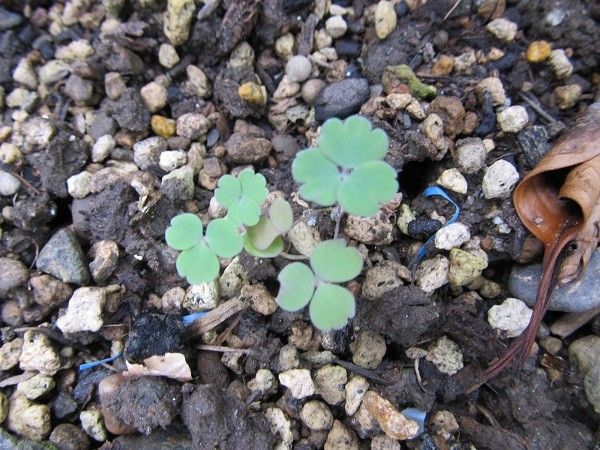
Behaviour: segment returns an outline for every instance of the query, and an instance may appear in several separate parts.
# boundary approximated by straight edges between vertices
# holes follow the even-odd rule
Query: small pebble
[[[297,55],[290,58],[286,64],[285,68],[286,74],[291,81],[296,82],[303,82],[308,79],[311,74],[312,70],[312,65],[309,59],[305,56]]]
[[[23,337],[23,345],[21,354],[19,360],[19,367],[25,371],[36,371],[43,374],[52,376],[59,370],[61,363],[59,355],[53,346],[49,338],[45,335],[40,333],[36,333],[32,331],[26,331]]]
[[[103,324],[102,312],[108,295],[118,289],[118,285],[109,288],[99,287],[83,287],[76,290],[69,301],[66,313],[58,318],[57,323],[57,327],[64,333],[72,333],[84,331],[90,331],[94,332],[99,330]]]
[[[456,146],[457,146],[456,153],[456,162],[459,170],[464,173],[472,174],[477,172],[483,168],[487,155],[487,151],[483,142],[480,138],[468,138],[457,141]]]
[[[187,309],[191,312],[205,311],[213,309],[218,305],[220,296],[219,295],[219,286],[218,282],[214,281],[209,283],[203,283],[191,286],[187,289],[183,305],[183,307]]]
[[[95,440],[99,442],[103,442],[107,440],[108,436],[105,428],[101,411],[96,409],[89,409],[81,411],[79,418],[81,422],[81,426],[86,433]]]
[[[455,168],[451,168],[444,171],[436,181],[440,186],[452,191],[456,192],[460,194],[466,194],[468,189],[468,185],[465,177],[461,174],[459,170]]]
[[[302,86],[301,90],[301,94],[305,102],[310,105],[314,104],[318,96],[321,91],[325,86],[325,82],[320,79],[312,79],[305,82]]]
[[[554,91],[554,96],[561,110],[564,110],[572,108],[576,105],[580,98],[582,94],[582,89],[580,85],[576,84],[568,84],[568,85],[556,87]]]
[[[321,431],[330,429],[333,424],[333,415],[326,404],[317,400],[312,400],[304,404],[300,413],[300,417],[303,423],[312,431]]]
[[[334,39],[342,37],[346,33],[347,29],[347,24],[343,17],[339,16],[333,16],[326,20],[325,27],[328,34]]]
[[[495,106],[504,105],[507,99],[504,87],[502,82],[499,78],[495,77],[489,77],[484,79],[478,83],[475,89],[479,96],[480,102],[484,103],[484,93],[488,93],[491,95],[492,101]]]
[[[368,391],[363,398],[363,403],[370,414],[374,417],[381,428],[389,438],[400,440],[406,440],[414,438],[419,433],[419,426],[417,422],[407,418],[403,415],[388,401],[373,391]]]
[[[315,372],[314,380],[315,392],[326,402],[331,405],[337,405],[345,400],[345,390],[344,388],[347,381],[347,372],[345,368],[337,365],[328,364]]]
[[[177,122],[174,120],[163,116],[157,115],[153,115],[151,118],[151,126],[154,133],[164,139],[168,139],[175,136],[177,130],[176,126]]]
[[[533,63],[539,63],[547,60],[550,56],[552,49],[551,44],[545,40],[541,40],[532,42],[528,47],[526,53],[526,58],[528,62]]]
[[[21,183],[18,178],[9,173],[0,170],[0,195],[5,196],[12,196],[17,193],[21,185]]]
[[[488,23],[485,28],[492,34],[497,38],[503,41],[508,42],[512,41],[515,37],[518,29],[517,24],[507,19],[503,18],[497,18]]]
[[[292,422],[281,409],[272,407],[266,410],[264,414],[270,426],[272,433],[280,438],[283,448],[291,448],[294,439],[294,435],[292,431]]]
[[[10,399],[8,415],[6,425],[10,430],[23,437],[36,441],[40,441],[46,439],[50,433],[51,429],[51,416],[49,407],[44,404],[35,404],[28,400],[25,396],[18,394],[13,394]]]
[[[459,247],[470,239],[471,237],[468,226],[459,222],[455,222],[444,227],[437,231],[435,235],[435,247],[444,250],[449,250],[453,248]]]
[[[187,85],[191,87],[193,92],[200,98],[206,98],[210,96],[211,92],[211,88],[209,80],[205,73],[199,67],[192,65],[188,65],[186,68],[187,78],[188,76],[188,81]]]
[[[263,284],[259,283],[251,285],[249,284],[242,286],[240,294],[240,300],[244,301],[249,303],[251,308],[258,313],[265,316],[269,316],[277,311],[278,306],[274,298]]]
[[[67,187],[69,194],[71,197],[80,199],[86,197],[91,192],[91,188],[93,177],[88,171],[84,171],[80,173],[75,175],[74,175],[67,179]]]
[[[388,37],[396,27],[397,23],[397,16],[392,2],[387,0],[380,0],[375,9],[375,29],[378,38],[382,40]]]
[[[178,46],[183,44],[188,40],[191,22],[196,12],[196,6],[194,0],[168,0],[167,3],[166,13],[163,22],[164,23],[163,30],[165,35],[169,40],[173,46]]]
[[[454,57],[447,55],[443,54],[436,58],[431,70],[432,75],[439,76],[446,76],[451,74],[454,68],[455,62]]]
[[[177,135],[193,140],[197,140],[206,134],[211,127],[211,123],[204,115],[193,112],[184,114],[177,119]]]
[[[104,135],[98,139],[95,143],[92,148],[92,162],[101,162],[105,160],[116,147],[116,143],[114,139],[111,135]]]
[[[94,242],[89,252],[89,256],[93,259],[89,266],[90,271],[93,278],[97,283],[103,283],[110,277],[116,268],[119,256],[119,249],[116,242],[108,240]]]
[[[332,427],[327,436],[324,446],[323,445],[324,450],[359,450],[359,443],[356,434],[349,428],[342,424],[339,420],[335,419]]]
[[[529,323],[532,315],[532,310],[521,300],[514,298],[507,298],[502,304],[492,306],[488,311],[487,315],[489,324],[495,329],[505,334],[507,338],[512,338],[521,335]]]
[[[370,369],[376,369],[382,362],[387,350],[386,342],[383,336],[370,330],[359,331],[358,335],[354,341],[350,343],[350,349],[352,353],[352,361],[358,366]]]
[[[448,273],[450,264],[448,259],[441,255],[437,255],[433,258],[424,260],[417,269],[416,274],[416,283],[419,288],[429,294],[433,293],[437,289],[449,282]]]
[[[19,359],[22,351],[23,342],[23,338],[16,338],[12,340],[4,343],[0,348],[0,370],[5,371],[13,368],[19,363]],[[2,422],[0,419],[0,423]]]
[[[90,446],[90,440],[83,430],[79,427],[70,423],[61,423],[55,427],[49,437],[49,440],[61,450],[88,450]]]
[[[455,374],[464,367],[463,360],[463,356],[458,345],[446,336],[441,336],[433,346],[429,348],[426,359],[436,365],[439,371],[445,374],[451,375]]]
[[[27,380],[18,383],[16,390],[30,400],[34,400],[44,395],[52,390],[55,385],[54,379],[50,376],[38,373]]]
[[[487,168],[484,175],[482,183],[482,190],[486,199],[499,198],[508,198],[510,195],[514,186],[519,181],[519,175],[515,167],[507,161],[500,159]]]
[[[168,43],[164,43],[160,46],[158,55],[159,63],[165,68],[169,69],[175,66],[180,60],[179,56],[176,51],[175,47]]]
[[[571,76],[573,72],[573,66],[563,49],[556,49],[551,52],[548,62],[553,72],[557,78],[561,79],[565,79]]]
[[[165,151],[160,154],[159,161],[159,165],[161,169],[167,172],[170,172],[181,166],[185,165],[187,161],[187,156],[186,152],[179,150],[174,151]]]
[[[120,74],[116,72],[107,72],[104,77],[104,83],[105,91],[108,97],[113,100],[117,100],[125,90],[126,86],[125,82]]]
[[[448,438],[453,434],[458,433],[460,429],[459,425],[455,417],[450,411],[442,410],[443,411],[438,411],[432,415],[431,420],[431,424],[432,428],[435,433],[441,434]]]
[[[402,285],[402,281],[399,276],[400,272],[407,269],[399,263],[392,261],[384,261],[383,263],[375,265],[366,271],[364,280],[362,284],[362,296],[367,299],[372,300],[376,300],[384,294]]]
[[[238,93],[241,99],[248,103],[253,104],[260,106],[264,106],[267,101],[267,95],[265,87],[253,82],[246,82],[239,86]]]
[[[281,373],[278,375],[279,383],[289,389],[291,396],[296,399],[299,399],[313,395],[315,391],[315,386],[311,377],[310,371],[306,369],[292,369]]]
[[[450,266],[448,274],[449,280],[454,286],[463,286],[470,283],[482,274],[480,273],[487,267],[488,263],[487,259],[482,256],[471,253],[457,248],[450,249]]]
[[[292,57],[295,42],[294,35],[288,32],[280,36],[275,42],[275,51],[278,56],[283,60],[287,60]]]
[[[166,105],[167,101],[167,92],[166,88],[162,85],[154,81],[147,84],[141,88],[140,93],[142,99],[145,105],[151,112],[155,112],[161,109]]]
[[[518,133],[526,126],[529,121],[529,117],[525,108],[519,104],[515,106],[511,106],[502,111],[497,113],[497,119],[500,129],[505,132],[514,133]]]

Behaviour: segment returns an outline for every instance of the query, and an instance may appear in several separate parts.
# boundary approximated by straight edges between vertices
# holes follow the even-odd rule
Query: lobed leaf
[[[344,210],[351,214],[364,217],[372,216],[379,210],[380,204],[388,202],[391,200],[398,189],[398,183],[396,179],[396,172],[390,165],[382,161],[370,161],[359,166],[355,169],[340,183],[338,191],[338,198],[340,203]]]
[[[259,206],[266,198],[268,194],[268,190],[266,187],[266,180],[262,174],[256,174],[252,168],[246,168],[239,173],[238,178],[241,185],[241,198],[255,201]]]
[[[179,275],[186,278],[189,284],[193,285],[212,281],[218,276],[220,268],[218,258],[209,248],[202,244],[200,244],[188,249],[182,251],[178,257],[176,263],[176,267]]]
[[[299,194],[306,200],[310,201],[322,206],[329,206],[336,203],[337,190],[340,179],[338,170],[335,164],[329,160],[317,149],[307,149],[297,153],[292,164],[292,174],[296,182],[300,184]]]
[[[201,219],[196,215],[189,213],[184,213],[176,216],[171,220],[170,225],[165,232],[165,238],[167,245],[176,250],[186,250],[191,248],[202,240],[203,225]]]
[[[284,198],[276,197],[270,205],[268,215],[269,221],[272,225],[279,233],[284,234],[292,227],[293,221],[293,213],[290,203],[283,199]]]
[[[260,218],[257,224],[247,229],[246,237],[252,244],[252,246],[258,250],[266,250],[280,234],[278,230],[274,227],[269,219],[263,215]]]
[[[386,133],[381,129],[373,129],[370,121],[365,117],[358,115],[349,116],[344,122],[335,118],[327,120],[322,127],[318,142],[318,148],[324,155],[339,166],[345,168],[355,168],[366,162],[383,159],[388,150],[389,140]]]
[[[257,224],[260,218],[261,214],[260,208],[258,203],[251,199],[241,198],[240,200],[229,208],[227,215],[228,218],[238,225],[253,226]]]
[[[343,328],[347,325],[349,319],[353,318],[355,314],[355,300],[351,292],[347,289],[338,285],[323,283],[316,289],[309,307],[309,313],[312,324],[319,329],[323,331],[337,330]]]
[[[356,277],[361,272],[364,260],[356,248],[346,246],[346,242],[341,239],[323,241],[314,248],[310,258],[310,263],[313,270],[319,279],[329,282],[346,282]]]
[[[273,240],[269,246],[264,249],[258,249],[247,235],[244,241],[244,248],[246,252],[253,256],[261,258],[272,258],[278,256],[283,250],[284,246],[284,242],[282,236],[278,236]]]
[[[279,306],[284,310],[293,312],[301,309],[307,305],[312,298],[315,287],[315,278],[313,273],[309,267],[305,264],[300,262],[294,262],[286,266],[278,275],[278,280],[280,284],[280,289],[276,300]]]
[[[208,225],[206,231],[206,241],[210,249],[217,255],[224,258],[230,258],[236,256],[243,250],[244,238],[240,232],[237,225],[231,220],[226,218],[212,220]]]
[[[215,192],[215,197],[222,207],[228,209],[237,202],[240,198],[242,191],[240,180],[232,175],[227,174],[220,177],[218,181],[218,186]]]

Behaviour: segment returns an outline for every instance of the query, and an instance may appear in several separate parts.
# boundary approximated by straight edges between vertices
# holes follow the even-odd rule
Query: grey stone
[[[9,173],[0,170],[0,195],[5,196],[11,196],[15,194],[19,190],[21,183],[16,177]]]
[[[20,24],[22,19],[21,15],[15,13],[7,10],[7,9],[0,7],[0,31],[4,31],[10,28],[12,28]]]
[[[324,88],[320,93],[315,103],[316,120],[323,121],[332,117],[336,117],[342,119],[354,113],[358,112],[361,106],[369,99],[370,93],[369,83],[366,79],[360,78],[350,78],[335,82]]]
[[[88,132],[97,142],[102,136],[109,135],[114,135],[116,131],[117,127],[115,120],[104,112],[99,112],[95,117],[88,130]]]
[[[138,90],[130,88],[123,93],[114,108],[114,117],[121,128],[133,131],[145,131],[149,124],[151,116],[149,111],[144,104]],[[103,134],[112,134],[107,132],[106,132]]]
[[[74,101],[78,103],[84,103],[88,101],[92,96],[93,92],[93,83],[76,75],[72,74],[66,81],[64,89],[66,94]]]
[[[90,279],[90,275],[79,243],[74,232],[69,228],[64,228],[55,233],[42,249],[36,262],[36,267],[41,271],[54,276],[60,279],[64,282],[82,285],[89,283]]]
[[[549,305],[549,310],[569,312],[582,312],[600,306],[600,272],[600,251],[596,250],[592,255],[588,268],[579,279],[573,282],[559,287],[554,290]],[[509,289],[513,296],[520,299],[530,306],[534,306],[541,273],[541,263],[527,266],[514,266],[509,279]]]
[[[4,295],[10,290],[27,281],[28,277],[28,270],[21,262],[8,258],[0,258],[0,281],[0,295]]]

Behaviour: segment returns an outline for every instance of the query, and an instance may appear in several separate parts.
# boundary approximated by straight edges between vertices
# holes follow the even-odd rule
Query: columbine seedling
[[[364,217],[376,214],[381,204],[391,201],[398,188],[395,170],[383,160],[389,148],[388,137],[382,129],[373,129],[366,117],[352,116],[345,120],[329,119],[323,125],[316,146],[299,152],[292,163],[292,175],[300,186],[299,193],[301,197],[320,206],[334,206],[337,212],[334,239],[322,242],[315,247],[310,257],[310,266],[300,262],[289,263],[279,274],[280,289],[276,302],[286,311],[298,311],[308,305],[310,318],[315,327],[325,331],[343,328],[355,314],[355,298],[349,290],[339,284],[352,280],[362,272],[363,260],[357,249],[348,246],[343,239],[337,239],[342,212]],[[202,221],[193,214],[182,214],[174,218],[166,232],[167,245],[181,252],[177,260],[177,270],[191,285],[213,281],[219,274],[219,257],[228,258],[238,255],[244,249],[255,257],[274,257],[283,253],[284,237],[293,225],[293,213],[290,204],[282,198],[274,198],[262,214],[261,207],[268,195],[265,178],[249,168],[241,171],[237,177],[225,175],[219,179],[215,196],[220,205],[228,211],[226,217],[209,222],[204,235]]]

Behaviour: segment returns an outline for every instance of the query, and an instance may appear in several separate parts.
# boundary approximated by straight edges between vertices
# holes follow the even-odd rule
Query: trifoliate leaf
[[[278,278],[280,285],[280,289],[276,300],[279,306],[287,311],[298,311],[307,305],[313,294],[315,286],[315,278],[313,272],[305,263],[295,262],[288,265],[279,273]]]
[[[228,174],[220,177],[218,181],[218,186],[215,192],[215,197],[220,205],[224,208],[228,209],[237,202],[240,198],[242,190],[240,180]]]
[[[250,226],[255,226],[258,222],[261,214],[259,204],[253,200],[242,197],[240,200],[229,208],[227,215],[232,221],[239,225]]]
[[[174,217],[170,222],[170,226],[166,229],[165,236],[166,243],[172,248],[178,250],[186,250],[191,248],[200,242],[202,235],[203,227],[201,219],[195,215],[190,213],[185,213]]]
[[[322,127],[318,142],[318,147],[323,154],[339,166],[345,168],[354,168],[366,162],[383,159],[388,150],[389,142],[387,135],[382,129],[373,129],[369,119],[358,115],[348,117],[344,122],[336,118],[327,120]]]
[[[351,247],[347,247],[345,241],[341,239],[322,241],[313,250],[310,259],[310,263],[313,270],[319,279],[329,282],[345,282],[354,278],[361,272],[363,264],[362,257],[356,248]]]
[[[278,197],[274,199],[269,208],[268,216],[270,222],[276,230],[277,229],[281,234],[285,233],[292,227],[293,221],[293,212],[290,204],[285,199]]]
[[[370,161],[359,166],[355,169],[340,183],[338,191],[338,200],[344,210],[351,214],[364,217],[372,216],[379,210],[380,204],[388,202],[391,200],[398,189],[398,183],[396,180],[396,172],[390,165],[382,161]]]
[[[253,256],[261,258],[272,258],[278,256],[283,250],[284,246],[284,242],[282,236],[277,236],[271,243],[268,247],[262,250],[256,248],[252,242],[247,235],[244,241],[244,248],[246,252]]]
[[[355,300],[351,292],[347,289],[337,285],[324,283],[317,288],[313,296],[309,309],[309,313],[312,324],[319,329],[323,331],[337,330],[344,328],[347,324],[349,319],[353,318],[355,314]]]
[[[179,275],[186,278],[189,284],[199,284],[213,281],[218,276],[220,267],[217,256],[208,248],[204,245],[200,244],[189,249],[182,251],[178,257],[176,263],[176,267]]]
[[[229,258],[237,255],[243,250],[244,237],[240,232],[237,225],[232,221],[226,218],[212,220],[208,225],[206,231],[206,240],[210,249],[217,255],[224,258]]]
[[[238,176],[241,186],[241,199],[250,199],[254,201],[259,205],[265,200],[268,194],[268,191],[266,187],[266,180],[262,174],[255,174],[253,169],[247,168],[240,172]]]
[[[263,250],[267,249],[280,234],[278,230],[274,227],[269,219],[263,215],[260,218],[257,224],[247,229],[246,235],[246,239],[250,241],[253,247],[259,250]]]
[[[307,149],[297,153],[292,164],[292,174],[296,182],[302,185],[299,190],[300,195],[306,200],[314,202],[322,206],[329,206],[336,203],[337,188],[340,180],[338,170],[335,164],[323,156],[321,152],[316,149]]]

